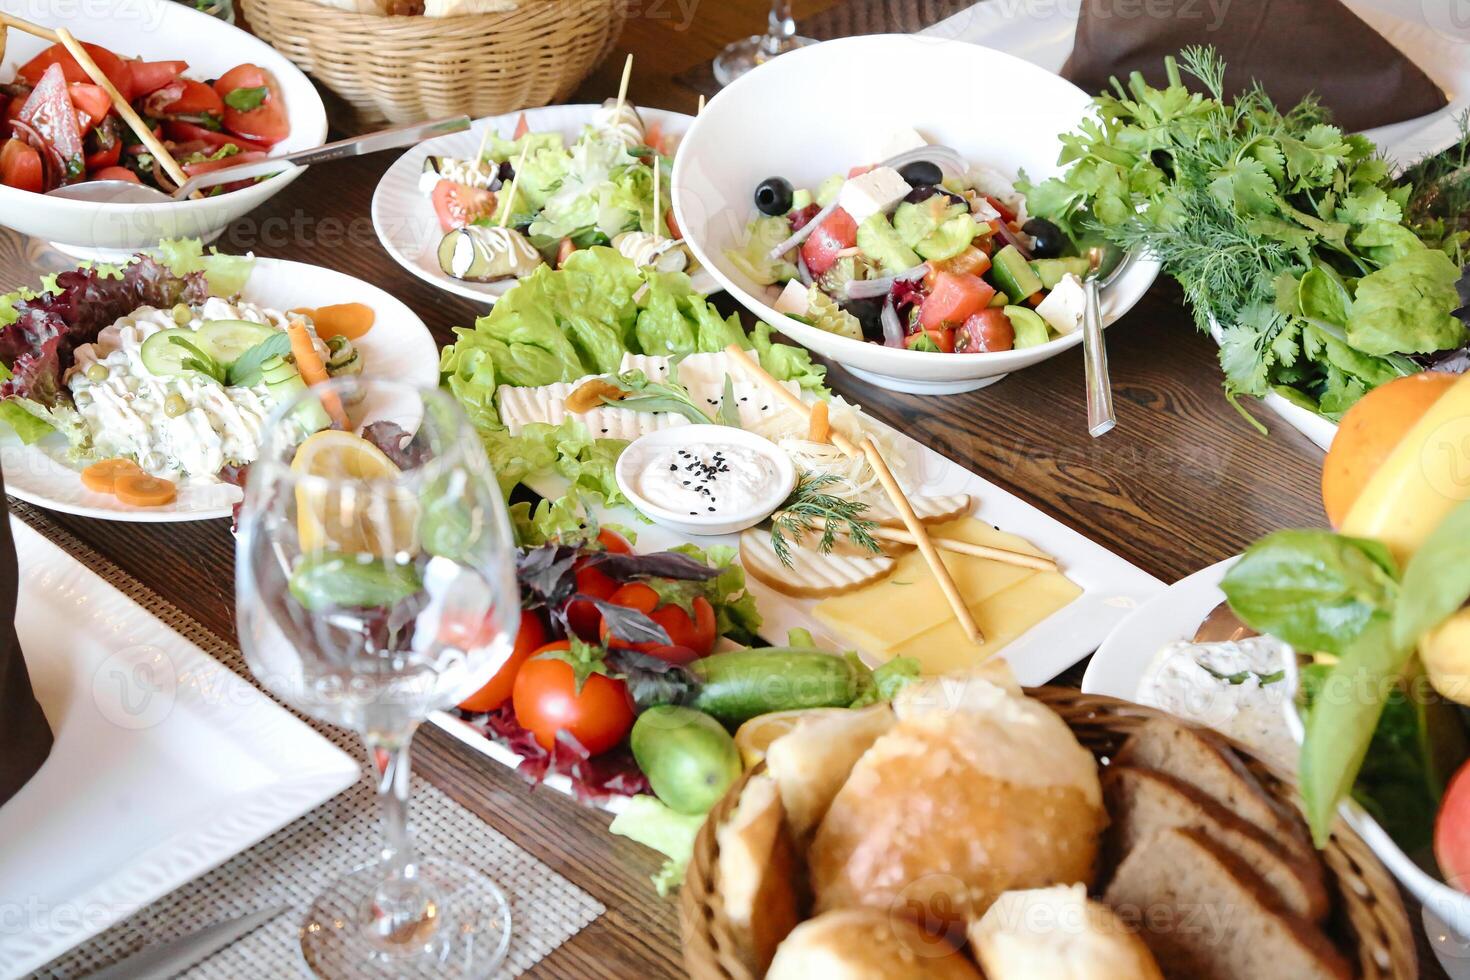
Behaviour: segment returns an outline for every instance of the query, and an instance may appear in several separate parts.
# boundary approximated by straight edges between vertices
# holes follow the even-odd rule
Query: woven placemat
[[[836,5],[797,22],[798,34],[820,40],[880,33],[916,33],[974,5],[975,0],[843,0]],[[708,97],[715,95],[721,87],[715,78],[712,60],[674,77],[676,81]]]
[[[377,810],[364,763],[364,780],[219,867],[172,892],[47,965],[34,976],[48,978],[79,978],[129,956],[149,944],[181,938],[206,926],[263,909],[286,905],[289,910],[181,975],[189,980],[247,980],[298,976],[303,973],[296,935],[299,920],[312,900],[340,875],[377,856],[381,848]],[[424,780],[413,779],[411,814],[420,853],[457,861],[484,871],[499,886],[512,905],[512,937],[506,962],[498,976],[520,975],[604,912],[604,906]],[[11,498],[11,512],[26,521],[73,557],[215,659],[247,679],[252,679],[239,651],[34,509]],[[354,733],[318,723],[292,712],[352,757],[366,757]]]

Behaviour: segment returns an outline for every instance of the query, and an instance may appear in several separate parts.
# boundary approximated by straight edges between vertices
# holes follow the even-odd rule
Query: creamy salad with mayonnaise
[[[288,323],[285,313],[246,301],[211,297],[198,305],[159,309],[145,305],[102,329],[95,343],[80,346],[75,353],[75,364],[65,379],[77,411],[90,435],[94,455],[132,459],[148,474],[181,482],[214,483],[225,465],[249,463],[258,457],[265,425],[276,403],[264,379],[250,386],[224,384],[202,373],[158,374],[148,368],[142,355],[145,342],[157,332],[182,328],[195,331],[212,321],[246,321],[285,331]],[[325,362],[332,353],[312,332],[314,343]]]

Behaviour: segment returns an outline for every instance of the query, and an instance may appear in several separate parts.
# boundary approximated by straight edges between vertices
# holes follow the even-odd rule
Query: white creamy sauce
[[[66,379],[78,411],[91,434],[96,454],[102,458],[123,457],[135,460],[147,473],[169,479],[212,484],[223,465],[253,461],[259,454],[264,426],[275,404],[264,384],[248,387],[225,387],[199,375],[163,376],[153,374],[142,362],[141,346],[148,337],[161,330],[184,326],[195,330],[206,320],[247,320],[286,329],[285,314],[246,302],[232,303],[213,296],[192,310],[192,319],[186,323],[176,321],[171,310],[142,307],[101,330],[95,344],[83,345],[76,350],[76,364]],[[185,411],[170,417],[164,405],[175,394],[184,402]],[[107,368],[106,380],[92,381],[86,373],[95,364]]]
[[[662,447],[649,453],[634,478],[635,489],[651,502],[677,514],[693,516],[746,513],[770,498],[776,475],[775,463],[766,455],[741,445],[710,443],[693,443],[687,445]]]
[[[660,271],[669,272],[682,271],[688,265],[688,258],[679,241],[651,233],[639,231],[620,233],[613,240],[613,245],[619,253],[640,268],[652,266]]]
[[[513,277],[520,278],[532,272],[543,263],[543,259],[525,236],[515,229],[507,227],[471,225],[465,228],[456,242],[452,259],[451,274],[458,278],[469,277],[477,257],[485,262],[484,274],[472,276],[477,281],[488,281]]]
[[[642,122],[631,103],[623,102],[620,112],[615,100],[610,100],[594,110],[591,126],[594,130],[613,135],[628,148],[644,145],[645,132]]]
[[[1295,769],[1296,748],[1285,720],[1285,705],[1290,693],[1282,672],[1284,646],[1270,637],[1254,637],[1242,640],[1209,643],[1173,642],[1158,652],[1139,685],[1135,700],[1212,728],[1238,740],[1288,768]]]
[[[441,179],[471,187],[486,189],[491,188],[498,174],[499,165],[490,160],[475,160],[440,157],[437,170],[427,169],[422,171],[419,178],[419,188],[422,194],[431,194]]]

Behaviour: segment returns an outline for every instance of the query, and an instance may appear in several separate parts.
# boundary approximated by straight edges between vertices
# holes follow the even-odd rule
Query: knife
[[[287,911],[288,906],[278,906],[208,926],[180,939],[147,947],[123,960],[90,976],[87,980],[167,980]]]

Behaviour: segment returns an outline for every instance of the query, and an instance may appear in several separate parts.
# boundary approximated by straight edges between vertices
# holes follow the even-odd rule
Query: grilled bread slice
[[[970,514],[974,501],[969,494],[951,494],[953,495],[913,496],[908,500],[916,515],[925,525],[942,524]],[[863,518],[887,527],[901,528],[905,526],[902,519],[887,496],[880,490],[866,493],[862,498],[869,508],[863,514]]]
[[[1169,775],[1151,770],[1115,764],[1109,767],[1103,778],[1104,799],[1112,822],[1104,842],[1112,866],[1161,829],[1176,827],[1196,829],[1247,865],[1278,895],[1284,906],[1294,914],[1320,922],[1328,912],[1328,898],[1318,861],[1303,859],[1289,849],[1280,849],[1265,832],[1229,811],[1197,789]]]
[[[820,598],[849,592],[889,575],[895,566],[895,559],[884,555],[863,558],[833,553],[824,555],[810,549],[793,546],[790,553],[792,563],[789,567],[781,562],[771,544],[769,529],[751,528],[741,533],[740,540],[740,559],[745,571],[766,586],[787,595],[802,598]]]
[[[1116,871],[1103,899],[1126,923],[1135,924],[1168,980],[1259,980],[1264,977],[1289,977],[1293,980],[1346,980],[1352,976],[1351,965],[1314,924],[1285,910],[1269,887],[1237,857],[1196,829],[1173,828],[1162,830],[1133,849]]]

